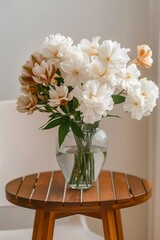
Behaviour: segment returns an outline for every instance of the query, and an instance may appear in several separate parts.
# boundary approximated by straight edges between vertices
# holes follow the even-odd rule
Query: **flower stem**
[[[92,151],[92,142],[93,132],[89,130],[90,131],[85,131],[85,135],[84,139],[79,138],[75,136],[75,140],[77,145],[77,152],[75,155],[75,160],[74,165],[69,182],[70,185],[75,185],[76,187],[80,187],[83,185],[85,185],[87,187],[93,184],[94,178],[95,178],[94,165],[94,155]]]

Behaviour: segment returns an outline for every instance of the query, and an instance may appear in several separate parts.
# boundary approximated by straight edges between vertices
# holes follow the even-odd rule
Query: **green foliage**
[[[59,145],[60,147],[63,142],[67,134],[69,133],[70,129],[71,123],[70,119],[66,119],[60,124],[58,132],[58,135],[59,139],[58,137]]]
[[[58,67],[56,70],[56,75],[57,73],[60,77],[61,75],[61,73]]]
[[[60,117],[59,118],[51,119],[43,126],[42,127],[43,130],[50,129],[58,126],[64,122],[64,118]]]
[[[63,112],[67,114],[68,113],[67,109],[65,105],[61,105],[60,107]]]
[[[47,112],[53,112],[53,108],[49,105],[47,104],[44,106]]]
[[[120,95],[112,95],[112,96],[114,103],[115,104],[119,104],[124,102],[125,101],[125,97]]]
[[[71,124],[71,128],[74,134],[78,137],[83,139],[84,137],[84,135],[80,127],[77,123],[73,121]]]
[[[59,86],[64,83],[64,81],[62,77],[56,77],[53,79],[57,80],[58,83],[56,84]]]

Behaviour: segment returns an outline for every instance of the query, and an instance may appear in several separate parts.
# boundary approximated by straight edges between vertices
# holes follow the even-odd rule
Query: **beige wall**
[[[105,0],[80,0],[76,0],[72,1],[68,0],[43,1],[12,1],[0,1],[0,28],[1,32],[0,45],[1,52],[0,65],[1,76],[0,85],[0,100],[16,98],[19,94],[19,89],[18,76],[21,70],[21,66],[32,52],[39,49],[46,35],[60,32],[59,33],[71,36],[77,42],[82,38],[90,38],[99,34],[104,39],[111,39],[120,42],[122,46],[131,48],[131,56],[136,56],[136,44],[149,43],[148,32],[148,1],[116,0],[111,1]],[[129,115],[123,113],[121,106],[116,109],[116,114],[120,115],[122,119],[112,118],[104,119],[100,125],[107,131],[109,141],[107,161],[104,168],[118,171],[122,171],[144,177],[148,177],[148,119],[145,119],[140,122],[130,119]],[[123,211],[123,217],[125,233],[125,239],[130,240],[153,240],[148,238],[148,215],[147,210],[149,205],[145,204],[140,206],[128,209]]]
[[[159,98],[156,110],[152,116],[153,117],[149,119],[149,150],[150,148],[149,157],[149,163],[148,167],[149,173],[149,178],[153,184],[154,189],[149,210],[149,239],[159,240],[160,238],[160,229],[159,225],[160,219],[160,205],[159,201],[160,185],[160,176],[159,172],[160,168],[160,116],[160,100]],[[150,73],[150,77],[156,79],[157,84],[160,86],[160,67],[159,63],[160,55],[160,1],[153,0],[149,0],[149,10],[150,20],[149,29],[150,37],[150,41],[153,46],[154,55],[155,55],[154,61],[154,65]]]

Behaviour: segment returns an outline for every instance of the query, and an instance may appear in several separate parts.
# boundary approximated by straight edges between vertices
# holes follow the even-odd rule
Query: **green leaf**
[[[64,118],[55,118],[57,119],[52,119],[50,120],[43,126],[42,127],[43,130],[50,129],[56,127],[64,122]]]
[[[73,104],[73,100],[69,102],[68,101],[68,106],[69,112],[73,114],[75,111],[74,105]]]
[[[46,112],[48,111],[40,108],[38,108],[38,111],[41,112]]]
[[[112,98],[114,102],[114,104],[119,104],[125,101],[125,97],[120,95],[112,95]]]
[[[59,145],[60,147],[63,142],[70,129],[71,123],[70,119],[69,118],[65,120],[60,124],[60,125],[58,133],[59,139]]]
[[[54,112],[53,113],[49,115],[50,120],[49,121],[52,119],[64,117],[66,117],[60,113]]]
[[[46,105],[44,106],[48,113],[49,112],[53,112],[53,108],[49,105]]]
[[[78,101],[75,97],[70,101],[68,102],[69,112],[74,114],[76,109],[78,106]]]
[[[63,105],[60,106],[61,110],[65,113],[68,113],[66,107]]]
[[[73,97],[73,105],[75,109],[78,107],[79,103],[77,98]]]
[[[59,76],[61,76],[60,68],[59,70],[57,67],[56,72]]]
[[[84,137],[84,135],[81,129],[77,123],[73,122],[72,121],[71,128],[74,134],[78,137],[83,139]]]

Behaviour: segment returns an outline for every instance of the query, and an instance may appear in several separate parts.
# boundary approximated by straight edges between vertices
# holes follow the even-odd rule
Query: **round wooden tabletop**
[[[146,180],[135,176],[122,173],[118,172],[102,171],[101,172],[97,181],[91,189],[85,190],[74,190],[69,187],[68,186],[61,172],[59,171],[52,172],[43,172],[38,174],[34,174],[23,177],[18,178],[11,181],[6,185],[6,198],[13,204],[27,208],[58,212],[63,210],[63,212],[75,212],[82,212],[86,209],[91,209],[94,211],[106,209],[118,209],[132,206],[137,205],[146,201],[151,197],[152,191],[152,187],[150,183]]]

